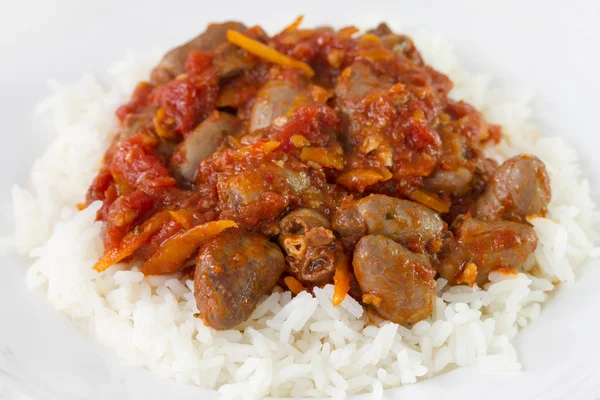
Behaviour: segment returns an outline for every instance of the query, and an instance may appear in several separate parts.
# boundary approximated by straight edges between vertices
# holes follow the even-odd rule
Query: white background
[[[276,29],[290,23],[298,14],[305,14],[306,25],[328,24],[343,25],[366,20],[398,20],[407,26],[419,27],[442,34],[454,44],[457,54],[468,69],[492,74],[503,87],[530,88],[536,92],[535,121],[546,135],[562,135],[579,153],[595,199],[600,199],[599,119],[600,113],[600,1],[582,1],[431,1],[278,1],[164,1],[14,1],[0,0],[0,204],[0,235],[8,235],[13,230],[9,191],[11,184],[25,182],[32,163],[49,139],[33,127],[33,106],[50,92],[44,82],[50,77],[65,82],[79,79],[86,72],[101,74],[108,65],[124,56],[127,49],[148,50],[156,45],[173,46],[196,35],[210,21],[238,19]],[[147,372],[123,366],[112,354],[77,333],[36,294],[25,291],[23,260],[10,256],[0,256],[0,379],[42,398],[163,399],[167,397],[209,399],[214,395],[159,379]],[[597,305],[600,301],[600,291],[593,281],[600,278],[598,262],[581,270],[581,279],[571,287],[564,287],[543,311],[541,320],[520,334],[516,342],[525,371],[512,374],[486,374],[476,371],[458,371],[387,395],[391,398],[411,398],[562,399],[600,399],[600,326]]]

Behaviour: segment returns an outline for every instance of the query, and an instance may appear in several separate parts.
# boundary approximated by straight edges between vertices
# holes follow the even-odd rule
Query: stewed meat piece
[[[272,291],[284,269],[285,261],[280,249],[265,237],[257,234],[245,233],[240,230],[230,230],[222,233],[204,243],[199,251],[194,284],[194,293],[200,316],[207,325],[219,330],[225,330],[233,328],[246,320],[254,310],[262,296]]]
[[[159,85],[166,83],[177,76],[185,72],[185,63],[189,53],[193,50],[204,51],[213,51],[226,42],[226,38],[227,30],[243,31],[247,28],[242,24],[238,22],[230,21],[218,24],[210,24],[204,32],[195,38],[184,44],[169,51],[163,58],[159,64],[151,73],[152,83]]]
[[[323,227],[327,229],[331,229],[331,224],[328,218],[321,213],[315,210],[306,208],[298,209],[291,212],[281,219],[280,224],[282,233],[296,234],[305,232],[313,228],[319,227]]]
[[[451,229],[455,235],[445,240],[439,256],[440,261],[437,268],[440,276],[448,280],[450,284],[464,283],[472,285],[476,282],[480,285],[486,282],[491,271],[500,268],[516,268],[521,266],[535,250],[537,245],[537,237],[533,228],[526,224],[510,221],[481,221],[468,216],[457,218]]]
[[[420,54],[413,42],[408,36],[396,34],[392,31],[386,23],[380,23],[377,27],[368,31],[370,33],[379,37],[384,47],[392,51],[396,54],[403,56],[420,65],[423,65],[424,63]]]
[[[349,68],[345,69],[338,79],[335,89],[335,93],[339,102],[338,104],[344,109],[347,103],[360,101],[366,95],[375,91],[385,89],[391,87],[391,80],[378,77],[371,68],[368,63],[359,61],[353,64]]]
[[[185,140],[177,146],[171,158],[170,165],[173,172],[180,182],[190,183],[194,181],[198,165],[203,160],[209,157],[220,147],[227,136],[237,136],[242,130],[243,126],[242,122],[233,115],[223,112],[215,112],[210,117],[205,120],[186,136]]]
[[[323,214],[315,210],[303,208],[293,211],[286,215],[280,222],[280,228],[279,243],[286,253],[287,271],[301,282],[320,286],[332,281],[335,271],[335,258],[341,255],[342,251],[341,245],[332,231],[330,222]]]
[[[358,133],[361,128],[361,122],[359,113],[356,109],[358,105],[364,98],[367,94],[371,94],[388,88],[393,84],[387,79],[381,78],[376,75],[367,62],[356,62],[344,70],[338,79],[335,87],[336,103],[342,117],[342,132],[346,140],[347,145],[354,145],[353,139]]]
[[[234,77],[252,69],[256,66],[256,59],[244,50],[230,43],[226,42],[215,49],[215,54],[212,60],[211,65],[215,67],[220,78],[225,79]]]
[[[469,191],[471,182],[474,176],[475,163],[470,162],[464,155],[471,150],[465,137],[444,129],[440,129],[439,131],[442,142],[442,152],[443,160],[434,172],[424,180],[424,186],[436,192],[445,192],[457,196],[461,196],[465,194]]]
[[[426,255],[413,253],[400,244],[382,235],[369,235],[363,237],[356,246],[353,259],[354,272],[363,295],[363,300],[367,299],[384,318],[400,324],[408,324],[417,322],[426,318],[432,313],[435,296],[435,270],[431,267],[430,262]]]
[[[475,174],[467,168],[461,166],[453,170],[438,169],[427,179],[425,181],[425,186],[435,191],[445,192],[459,196],[467,193],[470,188],[469,186]]]
[[[543,162],[538,158],[529,154],[521,154],[505,161],[495,172],[488,183],[485,191],[477,201],[472,214],[477,218],[486,221],[505,219],[516,221],[525,221],[528,216],[544,216],[551,197],[550,179]]]
[[[307,92],[308,83],[302,73],[291,71],[283,74],[274,79],[267,81],[257,94],[251,111],[249,127],[250,132],[270,126],[277,117],[289,117],[294,109],[298,107],[309,103],[310,98]]]
[[[440,238],[444,227],[444,223],[436,212],[418,203],[406,200],[399,199],[384,195],[371,195],[362,199],[345,201],[338,209],[333,218],[333,229],[343,237],[355,242],[366,235],[380,234],[399,242],[417,242],[422,245],[426,245],[432,241]]]
[[[436,129],[440,136],[442,144],[440,161],[435,171],[423,181],[424,186],[430,190],[440,193],[444,193],[455,198],[465,196],[479,184],[476,178],[478,168],[481,164],[481,144],[491,139],[498,138],[501,133],[500,126],[488,124],[482,114],[472,106],[462,101],[454,101],[450,100],[445,106],[444,112]]]

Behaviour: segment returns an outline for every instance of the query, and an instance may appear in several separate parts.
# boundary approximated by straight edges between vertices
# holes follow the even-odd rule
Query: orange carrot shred
[[[353,26],[350,26],[342,28],[338,31],[338,36],[342,38],[349,38],[356,33],[360,31],[359,29]]]
[[[277,141],[269,140],[271,141],[263,142],[259,142],[260,144],[261,150],[265,152],[265,153],[269,153],[273,151],[279,147],[281,143]]]
[[[231,43],[236,45],[255,55],[273,63],[286,67],[298,69],[305,73],[309,77],[313,77],[315,74],[314,70],[307,64],[301,61],[291,58],[260,42],[233,30],[227,30],[227,40]]]
[[[122,240],[118,248],[107,251],[96,263],[93,268],[99,272],[101,272],[131,255],[166,223],[170,220],[170,216],[167,210],[156,214],[143,223],[137,228],[127,234]]]
[[[337,253],[335,260],[334,291],[332,302],[333,306],[337,306],[342,303],[350,288],[350,265],[348,257],[342,253]]]
[[[433,193],[417,188],[410,193],[409,198],[430,208],[441,213],[445,213],[449,212],[450,206],[450,202],[441,198],[437,195]]]
[[[295,278],[291,276],[284,277],[284,281],[290,291],[295,295],[299,294],[301,292],[306,290],[302,284]]]
[[[310,144],[310,142],[305,136],[301,135],[293,135],[290,137],[290,141],[293,146],[297,148],[301,148],[306,146]]]
[[[187,209],[183,209],[175,211],[168,211],[172,219],[179,224],[185,229],[188,230],[192,228],[194,217],[194,211]]]
[[[219,220],[210,222],[196,226],[188,230],[179,233],[167,239],[153,255],[142,265],[141,270],[145,275],[157,275],[168,274],[176,272],[182,267],[184,263],[198,248],[201,243],[228,228],[237,227],[236,222],[229,220]]]
[[[299,15],[294,21],[283,30],[283,32],[289,32],[295,30],[299,27],[303,20],[304,16],[303,15]]]
[[[357,168],[355,169],[347,170],[341,173],[338,177],[336,183],[345,187],[348,189],[362,193],[367,187],[379,182],[387,180],[380,172],[373,169],[363,168]]]
[[[316,147],[303,147],[301,153],[300,158],[305,161],[312,161],[325,167],[333,168],[341,171],[344,167],[344,159],[343,155],[338,154],[334,151],[326,148]]]

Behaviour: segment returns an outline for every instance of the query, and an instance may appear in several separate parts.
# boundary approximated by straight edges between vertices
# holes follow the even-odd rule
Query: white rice
[[[529,98],[507,96],[489,86],[489,78],[461,70],[449,45],[437,37],[420,34],[414,37],[427,62],[451,77],[456,84],[452,97],[465,99],[483,111],[490,121],[503,124],[506,140],[493,151],[499,160],[521,152],[533,153],[545,162],[552,179],[553,198],[547,217],[532,221],[540,240],[537,251],[526,271],[513,278],[494,273],[485,288],[445,287],[446,281],[439,278],[435,311],[431,317],[408,328],[383,321],[379,326],[368,325],[361,305],[349,297],[338,308],[331,306],[332,286],[315,290],[315,298],[304,292],[292,299],[290,292],[277,291],[265,299],[239,331],[218,332],[204,326],[193,314],[197,311],[192,291],[193,281],[183,283],[169,277],[144,277],[134,265],[118,265],[99,275],[90,268],[103,252],[102,223],[94,221],[99,202],[78,213],[73,204],[82,200],[116,128],[113,113],[118,104],[127,99],[136,82],[146,77],[156,57],[139,58],[132,55],[109,70],[110,82],[104,85],[89,75],[69,86],[51,82],[54,95],[39,106],[38,111],[52,121],[57,139],[33,165],[31,190],[15,185],[12,190],[17,227],[12,242],[17,250],[32,257],[26,285],[46,291],[49,301],[81,327],[132,364],[145,367],[165,377],[219,391],[228,398],[254,399],[269,395],[279,397],[341,397],[371,391],[374,400],[381,398],[384,389],[409,384],[460,366],[477,365],[483,368],[512,371],[521,368],[511,341],[517,332],[539,316],[541,306],[555,287],[553,283],[573,281],[579,264],[599,255],[597,232],[593,228],[600,219],[576,160],[578,155],[560,138],[540,137],[530,122]]]

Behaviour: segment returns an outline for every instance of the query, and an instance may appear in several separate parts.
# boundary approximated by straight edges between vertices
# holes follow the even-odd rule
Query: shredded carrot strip
[[[349,38],[356,33],[359,32],[359,29],[353,26],[350,26],[342,28],[338,31],[338,36],[341,38]]]
[[[169,211],[169,214],[174,221],[180,224],[183,228],[187,230],[192,228],[194,219],[195,213],[194,211],[187,209],[183,209],[175,211]]]
[[[338,253],[336,256],[335,261],[334,288],[334,292],[332,302],[333,306],[337,306],[342,303],[350,288],[350,265],[348,257],[342,253]]]
[[[277,141],[274,141],[270,140],[272,141],[263,142],[260,144],[261,148],[265,153],[269,153],[273,151],[279,147],[281,143]]]
[[[85,203],[78,203],[76,206],[79,211],[81,211],[87,208],[87,204]]]
[[[357,169],[346,170],[339,175],[336,182],[341,185],[351,190],[357,191],[361,193],[368,187],[378,182],[384,181],[387,179],[381,173],[373,169],[361,168],[355,168]]]
[[[383,181],[385,181],[390,180],[393,176],[393,174],[387,168],[383,167],[382,172]]]
[[[137,228],[127,234],[122,240],[118,248],[107,251],[93,267],[96,271],[101,272],[131,255],[146,241],[154,234],[166,223],[170,220],[170,214],[166,211],[155,214]]]
[[[334,93],[320,86],[316,85],[311,85],[310,88],[310,93],[313,101],[324,104],[331,98],[334,96]]]
[[[417,188],[410,193],[409,198],[430,208],[441,213],[445,213],[449,212],[450,206],[450,202],[443,199],[433,193],[428,192],[424,190]]]
[[[386,61],[393,60],[394,56],[394,53],[386,49],[366,49],[360,51],[360,55],[362,58],[374,61]]]
[[[359,46],[361,49],[365,49],[371,47],[375,47],[377,48],[382,46],[381,41],[379,37],[375,35],[370,33],[366,33],[360,38],[359,42]]]
[[[220,220],[198,225],[186,231],[178,233],[165,241],[161,246],[142,266],[141,271],[146,275],[158,275],[174,273],[180,269],[185,261],[196,251],[202,242],[218,234],[228,228],[237,227],[236,222],[229,220]]]
[[[294,22],[293,22],[282,31],[284,32],[289,32],[295,30],[299,27],[303,20],[304,16],[302,15],[298,16]]]
[[[284,281],[287,286],[291,292],[295,295],[296,295],[305,290],[304,286],[295,278],[291,276],[284,277]]]
[[[339,154],[332,150],[326,148],[310,147],[304,147],[301,152],[300,157],[303,161],[312,161],[317,163],[325,167],[333,168],[341,171],[344,167],[344,159],[343,155]]]
[[[310,144],[309,140],[304,136],[302,135],[293,135],[290,137],[290,141],[293,146],[297,148],[301,148],[306,146]]]
[[[236,45],[244,49],[250,53],[274,63],[278,64],[284,67],[294,68],[302,71],[309,77],[313,77],[315,74],[313,69],[309,65],[305,63],[287,56],[268,46],[260,42],[250,38],[234,30],[227,30],[227,40],[231,43]]]

